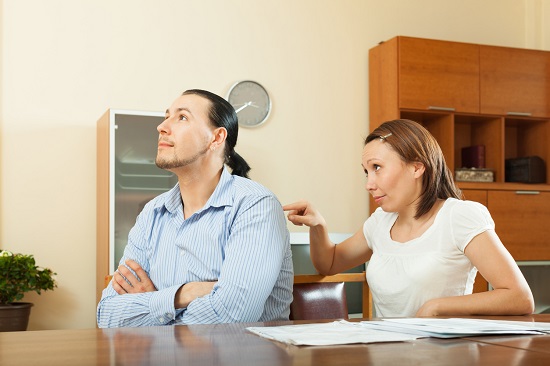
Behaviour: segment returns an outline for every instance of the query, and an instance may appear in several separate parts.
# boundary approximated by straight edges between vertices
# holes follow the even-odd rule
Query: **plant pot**
[[[0,332],[19,331],[26,331],[28,324],[30,313],[31,307],[34,305],[31,303],[18,302],[5,305],[0,305]]]

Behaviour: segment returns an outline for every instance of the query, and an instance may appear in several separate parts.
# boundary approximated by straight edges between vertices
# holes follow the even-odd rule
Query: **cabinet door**
[[[496,225],[496,231],[505,246],[516,260],[550,260],[550,244],[549,240],[550,234],[550,192],[526,191],[488,191],[488,207]]]
[[[473,201],[478,202],[482,204],[487,207],[488,202],[487,197],[487,191],[485,190],[479,190],[463,189],[462,191],[465,200]]]
[[[114,272],[126,246],[129,232],[144,204],[157,195],[173,187],[177,181],[177,177],[172,173],[159,169],[155,164],[158,135],[156,128],[164,119],[164,112],[147,112],[109,109],[98,121],[97,130],[97,251],[96,297],[99,302],[103,288],[105,276]]]
[[[550,117],[550,52],[489,46],[480,46],[480,103],[481,113],[505,115],[526,115],[542,117]]]
[[[399,108],[422,109],[446,109],[463,112],[479,113],[479,45],[404,37],[399,37]]]

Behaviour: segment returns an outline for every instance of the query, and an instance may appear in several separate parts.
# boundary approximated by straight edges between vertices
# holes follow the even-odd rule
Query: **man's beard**
[[[199,158],[207,153],[209,149],[207,147],[200,151],[193,156],[189,158],[184,159],[180,159],[174,154],[172,159],[168,159],[157,156],[155,163],[159,168],[167,170],[179,168],[187,166],[197,161]]]

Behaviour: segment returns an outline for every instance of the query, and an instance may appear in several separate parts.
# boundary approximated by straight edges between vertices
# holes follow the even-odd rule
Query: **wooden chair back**
[[[366,279],[365,272],[359,273],[342,273],[330,276],[316,275],[294,275],[294,299],[291,305],[291,320],[348,318],[347,301],[344,289],[346,283],[362,283],[362,318],[372,318],[372,297]]]

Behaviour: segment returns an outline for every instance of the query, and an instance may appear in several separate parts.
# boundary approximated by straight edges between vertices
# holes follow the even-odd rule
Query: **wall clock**
[[[271,101],[267,90],[260,84],[254,81],[244,80],[236,83],[230,88],[227,99],[234,108],[237,113],[239,125],[243,127],[256,127],[264,123],[267,119],[271,110]]]

